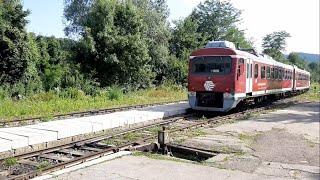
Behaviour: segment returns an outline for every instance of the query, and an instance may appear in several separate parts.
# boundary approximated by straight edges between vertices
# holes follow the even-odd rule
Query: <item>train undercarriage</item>
[[[310,89],[303,89],[305,90],[293,91],[279,92],[279,93],[263,95],[255,96],[250,95],[252,94],[247,94],[243,97],[236,96],[234,95],[230,95],[229,93],[213,92],[197,92],[189,93],[188,97],[191,108],[195,110],[206,111],[226,112],[238,107],[254,104],[259,104],[265,102],[275,101],[276,100],[285,98],[290,97],[301,94],[309,90]]]

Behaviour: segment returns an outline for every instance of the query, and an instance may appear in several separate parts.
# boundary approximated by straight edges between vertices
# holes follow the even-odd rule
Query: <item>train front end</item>
[[[221,41],[223,42],[209,42],[206,48],[200,49],[192,53],[190,57],[189,63],[188,86],[188,95],[189,103],[192,109],[206,111],[218,111],[223,112],[228,111],[235,107],[240,100],[235,97],[235,77],[237,66],[237,61],[235,49],[233,44],[229,42]]]

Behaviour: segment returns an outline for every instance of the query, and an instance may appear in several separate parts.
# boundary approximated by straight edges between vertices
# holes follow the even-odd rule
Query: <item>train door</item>
[[[253,70],[252,65],[253,67],[252,62],[252,60],[248,59],[246,61],[246,73],[247,71],[246,78],[246,93],[252,93],[253,80],[252,77],[252,68]]]
[[[293,86],[293,90],[296,90],[296,85],[297,87],[296,80],[296,68],[293,69],[293,75],[291,71],[291,75],[292,79],[291,79]]]

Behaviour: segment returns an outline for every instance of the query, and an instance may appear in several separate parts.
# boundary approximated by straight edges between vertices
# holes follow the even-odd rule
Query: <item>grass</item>
[[[320,83],[313,83],[311,86],[310,90],[309,91],[305,93],[295,97],[296,100],[303,101],[320,102]]]
[[[45,121],[51,120],[54,115],[73,112],[105,108],[111,108],[115,107],[136,105],[166,102],[170,101],[185,100],[187,99],[186,91],[183,89],[172,87],[160,87],[151,89],[143,90],[121,94],[117,88],[109,92],[102,93],[98,96],[94,97],[84,95],[73,98],[64,98],[49,92],[50,93],[43,93],[18,101],[9,99],[5,100],[0,100],[0,120],[8,120],[35,117],[41,117]]]
[[[41,171],[42,170],[50,166],[51,165],[50,162],[46,161],[42,161],[37,167],[37,169]]]
[[[188,139],[195,137],[204,136],[208,134],[202,130],[204,129],[197,128],[195,129],[189,129],[178,133],[178,136],[173,136],[174,138],[173,142],[174,141],[176,143],[181,144],[187,140]]]
[[[260,133],[254,134],[240,133],[238,136],[240,140],[244,142],[249,145],[251,145],[256,142],[257,138],[261,135]]]
[[[12,158],[9,158],[5,159],[3,165],[7,167],[11,167],[17,164],[18,164],[18,162],[16,158],[10,157]]]

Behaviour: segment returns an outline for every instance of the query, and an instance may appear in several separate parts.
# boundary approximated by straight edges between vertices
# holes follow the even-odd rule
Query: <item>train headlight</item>
[[[196,92],[190,91],[188,93],[189,96],[196,96]]]

